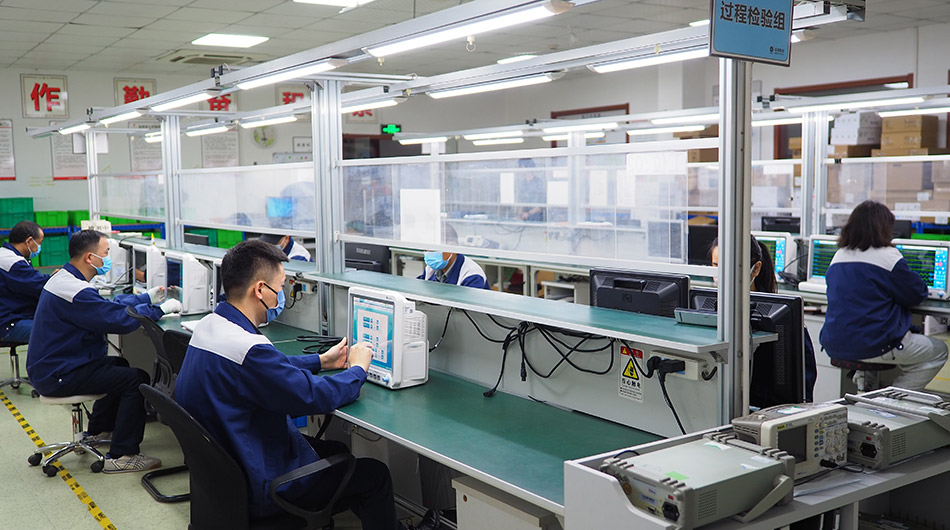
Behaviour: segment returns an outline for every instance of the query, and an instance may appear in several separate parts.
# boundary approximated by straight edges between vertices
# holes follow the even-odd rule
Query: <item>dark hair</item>
[[[838,240],[838,247],[848,249],[865,251],[871,248],[887,247],[891,245],[895,220],[894,215],[886,205],[876,201],[866,200],[854,208],[840,234]]]
[[[757,262],[761,262],[760,270],[754,281],[752,286],[756,292],[777,293],[777,283],[775,270],[771,255],[768,248],[754,237],[750,235],[750,260],[753,265]],[[712,249],[719,247],[718,238],[715,238],[709,248],[709,254],[711,260]]]
[[[9,237],[9,242],[12,244],[19,244],[24,242],[31,237],[35,240],[39,240],[41,233],[41,229],[39,225],[32,221],[23,220],[19,222],[10,230]]]
[[[70,260],[82,256],[88,252],[98,252],[98,248],[100,240],[109,236],[101,232],[93,230],[81,230],[73,235],[70,239],[68,249]]]
[[[229,250],[224,257],[220,268],[224,292],[228,299],[235,300],[239,299],[245,294],[241,291],[245,289],[252,283],[260,279],[268,280],[278,271],[280,263],[288,261],[286,254],[275,246],[260,240],[248,240],[240,243]]]

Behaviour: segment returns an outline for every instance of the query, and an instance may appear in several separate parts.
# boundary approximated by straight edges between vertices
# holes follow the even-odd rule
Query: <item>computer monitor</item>
[[[897,219],[894,223],[892,234],[893,238],[910,239],[914,232],[912,220],[905,220]]]
[[[425,314],[415,309],[415,305],[396,292],[362,287],[350,287],[348,294],[348,314],[350,318],[349,344],[354,345],[361,342],[368,342],[373,350],[373,357],[366,380],[391,389],[400,389],[425,383],[428,378],[428,361],[427,320]]]
[[[132,246],[131,249],[132,271],[132,278],[133,294],[141,294],[147,291],[147,254],[145,249],[140,247]]]
[[[904,257],[912,271],[918,273],[928,288],[928,298],[944,300],[948,298],[947,292],[948,254],[950,250],[950,243],[896,239],[891,241]]]
[[[166,261],[161,249],[155,246],[150,246],[146,251],[146,288],[150,289],[157,286],[166,286]]]
[[[761,409],[782,404],[801,403],[805,401],[805,349],[803,301],[797,296],[750,292],[752,326],[754,330],[778,333],[778,341],[762,344],[754,350],[750,390],[750,404]],[[718,291],[711,289],[692,289],[689,295],[691,308],[716,311]]]
[[[345,267],[361,270],[367,270],[384,273],[390,273],[390,250],[388,246],[358,243],[345,243]]]
[[[214,260],[212,264],[213,288],[212,295],[213,306],[215,306],[220,302],[226,300],[223,287],[223,281],[221,273],[221,260]]]
[[[626,270],[592,269],[590,273],[590,304],[596,307],[609,308],[674,318],[675,307],[688,307],[689,276]]]
[[[166,252],[167,275],[166,292],[167,297],[179,300],[182,304],[182,314],[186,315],[206,313],[212,308],[211,278],[211,271],[209,266],[201,262],[190,253]]]
[[[210,246],[210,239],[208,235],[202,234],[190,233],[186,232],[184,235],[184,241],[185,243],[202,245],[206,246]]]
[[[809,283],[814,281],[824,283],[826,272],[834,256],[838,249],[837,241],[837,237],[831,236],[810,236],[809,241],[809,255],[808,278]]]
[[[294,212],[294,197],[266,197],[266,214],[268,218],[288,218],[293,216]]]
[[[790,233],[768,232],[752,232],[753,236],[768,249],[774,266],[777,281],[782,282],[786,282],[780,275],[781,272],[787,272],[786,268],[797,261],[797,244],[794,237]],[[797,276],[796,270],[794,267],[792,271],[795,276]]]
[[[105,278],[106,283],[110,285],[121,285],[130,283],[130,251],[122,247],[116,239],[108,238],[109,248],[109,255],[112,259],[113,265],[109,272]]]
[[[800,234],[800,218],[787,216],[763,216],[761,220],[762,231],[771,232],[787,232],[793,234]]]
[[[718,237],[718,225],[687,225],[687,262],[691,265],[710,265],[710,260],[709,252],[713,243]]]

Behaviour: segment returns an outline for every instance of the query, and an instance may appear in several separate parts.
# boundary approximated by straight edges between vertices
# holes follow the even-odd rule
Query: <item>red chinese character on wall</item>
[[[227,95],[221,95],[214,98],[208,100],[209,109],[212,111],[229,111],[229,106],[232,101]]]
[[[374,116],[372,108],[368,110],[354,111],[352,114],[353,117],[365,117],[370,118]]]
[[[291,104],[299,100],[303,100],[305,95],[301,92],[283,92],[281,93],[283,104]]]
[[[123,86],[124,96],[124,102],[128,103],[150,97],[149,91],[143,86]]]
[[[45,99],[46,109],[47,112],[52,111],[54,107],[58,107],[62,104],[59,99],[59,94],[61,90],[59,87],[53,87],[49,86],[44,82],[41,86],[39,83],[35,83],[30,96],[34,106],[34,110],[40,111],[41,101]]]

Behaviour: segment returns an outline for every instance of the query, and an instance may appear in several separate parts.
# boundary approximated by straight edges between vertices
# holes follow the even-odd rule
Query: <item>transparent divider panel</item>
[[[189,170],[181,171],[181,213],[183,221],[190,224],[234,225],[255,228],[275,228],[311,232],[315,231],[315,220],[314,171],[312,163],[267,165],[231,168]]]
[[[97,175],[97,182],[100,210],[103,214],[119,216],[150,218],[162,221],[165,215],[165,197],[166,189],[164,176],[157,174],[144,174],[142,175]]]

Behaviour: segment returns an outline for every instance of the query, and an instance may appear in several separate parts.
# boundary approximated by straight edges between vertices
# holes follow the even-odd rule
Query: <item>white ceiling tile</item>
[[[24,53],[32,49],[40,43],[28,42],[19,42],[3,41],[0,45],[0,50],[5,51],[13,52]]]
[[[78,15],[72,12],[56,11],[52,11],[41,9],[24,8],[0,6],[0,20],[18,20],[42,22],[55,22],[66,23]]]
[[[870,17],[879,14],[894,13],[899,11],[902,12],[947,4],[940,0],[902,0],[898,1],[888,0],[871,0],[867,2],[867,11]]]
[[[299,29],[282,34],[279,38],[299,41],[316,42],[314,46],[325,43],[340,41],[351,36],[352,34],[341,32],[336,32],[308,29]]]
[[[202,21],[224,23],[228,24],[237,22],[254,14],[246,11],[232,10],[204,9],[189,7],[183,7],[164,18],[175,20]]]
[[[58,32],[45,39],[44,43],[52,43],[64,45],[94,45],[102,47],[109,46],[117,42],[119,38],[110,36],[96,36],[92,35],[82,36],[63,34]]]
[[[270,27],[261,26],[245,25],[243,21],[239,24],[234,24],[226,26],[220,29],[219,32],[227,34],[250,35],[267,37],[272,38],[286,34],[294,30],[287,28],[268,26]]]
[[[317,17],[307,17],[259,13],[240,21],[240,24],[251,26],[257,25],[287,28],[301,28],[322,20]]]
[[[332,19],[326,19],[307,26],[306,29],[321,31],[343,32],[355,35],[374,30],[387,25],[385,22],[378,22],[370,20],[342,20],[337,17]]]
[[[73,43],[69,44],[63,43],[56,43],[44,42],[36,46],[33,50],[39,52],[75,54],[83,54],[87,55],[96,53],[104,49],[104,47],[95,45],[80,43]]]
[[[201,35],[217,31],[226,26],[228,24],[215,21],[193,21],[162,18],[142,29],[157,31],[179,31],[177,32],[190,31],[195,32]]]
[[[35,45],[44,41],[45,35],[40,33],[30,33],[10,31],[0,31],[0,51],[2,51],[8,46],[14,43],[21,43]]]
[[[194,0],[116,0],[124,3],[141,4],[158,4],[170,6],[185,6],[191,3]]]
[[[100,0],[96,6],[88,10],[87,13],[115,16],[129,16],[152,17],[158,18],[163,17],[177,10],[178,6],[170,5],[166,5],[160,2],[152,2],[147,4],[139,3],[129,3],[121,1],[107,0]]]
[[[95,6],[97,2],[92,0],[3,0],[2,5],[10,7],[29,8],[43,10],[53,10],[63,12],[81,13]]]
[[[152,23],[157,19],[157,17],[137,16],[117,16],[98,14],[81,14],[72,21],[81,24],[86,24],[132,28],[140,28]]]
[[[50,52],[34,51],[30,51],[25,53],[23,57],[40,61],[67,61],[74,62],[87,57],[91,54],[85,53]]]
[[[289,1],[274,6],[263,11],[264,13],[271,14],[291,16],[297,16],[319,18],[329,18],[339,13],[340,7],[324,6],[313,4],[308,4]]]
[[[0,16],[0,32],[10,31],[23,32],[31,32],[38,35],[43,34],[48,34],[55,31],[65,26],[60,23],[42,22],[15,20],[5,20]]]
[[[128,36],[127,39],[156,41],[159,42],[170,43],[179,42],[188,43],[206,34],[199,31],[173,31],[144,29],[140,29]]]
[[[55,33],[63,35],[90,36],[104,36],[120,38],[128,35],[134,32],[134,28],[113,27],[111,26],[69,23],[60,27],[60,29]]]
[[[12,64],[13,67],[18,68],[44,69],[53,70],[63,70],[75,63],[75,61],[63,60],[31,59],[21,58]]]
[[[238,10],[260,12],[273,7],[285,1],[283,0],[196,0],[190,4],[191,7],[216,9],[225,10]]]

